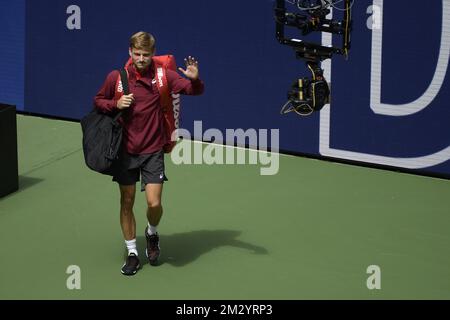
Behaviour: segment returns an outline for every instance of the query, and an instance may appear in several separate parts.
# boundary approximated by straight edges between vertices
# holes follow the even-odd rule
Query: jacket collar
[[[152,61],[148,70],[142,75],[137,71],[135,67],[132,63],[128,66],[127,71],[128,69],[130,79],[133,79],[137,81],[139,80],[150,83],[152,79],[153,79],[155,74],[154,69],[154,62]]]

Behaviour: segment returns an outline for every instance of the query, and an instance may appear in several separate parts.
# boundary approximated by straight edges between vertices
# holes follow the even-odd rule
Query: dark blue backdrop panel
[[[23,110],[24,106],[24,85],[25,39],[25,0],[9,1],[2,0],[0,3],[1,7],[0,12],[0,102],[16,105],[17,110]]]
[[[372,47],[373,35],[372,30],[366,27],[367,8],[371,1],[359,1],[354,4],[355,24],[350,61],[345,62],[335,59],[332,70],[333,96],[330,118],[330,146],[335,149],[357,152],[363,155],[358,156],[352,155],[351,159],[358,160],[367,155],[388,157],[392,160],[384,159],[381,163],[391,165],[397,161],[415,163],[410,166],[431,172],[450,172],[449,127],[450,111],[447,106],[450,95],[450,79],[446,70],[437,69],[439,54],[443,55],[448,65],[448,43],[450,43],[450,30],[443,28],[443,1],[437,1],[427,4],[427,28],[416,22],[423,19],[423,8],[419,4],[411,6],[411,1],[402,0],[397,2],[385,1],[377,1],[383,5],[382,28],[381,102],[394,105],[411,103],[420,98],[427,90],[435,74],[443,75],[440,89],[425,108],[418,112],[402,116],[393,116],[386,114],[375,113],[371,108],[370,96],[376,85],[371,79],[371,65],[375,57]],[[421,161],[432,163],[431,167],[418,165]],[[442,155],[435,155],[442,150],[446,150]],[[435,158],[432,162],[429,158]]]
[[[194,120],[203,120],[203,130],[210,128],[226,129],[275,128],[280,130],[280,150],[328,156],[415,169],[432,173],[450,174],[449,119],[450,86],[447,67],[450,38],[450,18],[448,1],[434,1],[427,4],[425,17],[423,1],[356,0],[353,8],[354,24],[349,61],[337,56],[324,68],[331,75],[332,97],[331,105],[308,117],[300,117],[295,114],[280,115],[279,110],[286,100],[286,92],[294,80],[309,75],[303,61],[296,59],[292,49],[276,42],[272,0],[230,0],[226,2],[203,0],[162,2],[138,0],[127,6],[122,1],[52,0],[23,1],[10,5],[1,13],[0,32],[2,39],[0,55],[2,70],[0,99],[24,105],[27,112],[79,119],[92,108],[92,99],[110,70],[122,67],[128,56],[128,41],[131,34],[142,29],[153,33],[157,41],[157,54],[174,54],[181,66],[185,57],[193,54],[200,62],[201,76],[207,87],[202,97],[182,97],[182,126],[192,132]],[[69,30],[65,23],[72,14],[65,11],[72,5],[78,6],[81,12],[80,29]],[[424,94],[427,101],[421,110],[402,115],[391,115],[394,108],[408,108],[424,101]],[[321,41],[320,34],[310,36],[311,41]],[[297,30],[290,30],[289,35],[300,36]],[[378,96],[380,101],[375,103],[370,99]],[[372,26],[371,11],[376,17]],[[377,87],[377,75],[382,79]],[[334,10],[334,16],[342,14]]]

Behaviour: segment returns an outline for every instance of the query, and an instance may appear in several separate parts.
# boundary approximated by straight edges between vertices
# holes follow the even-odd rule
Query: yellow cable
[[[315,86],[313,83],[312,88],[312,93],[313,103],[313,107],[314,109],[316,104],[315,101]]]
[[[313,75],[313,80],[316,80],[316,78],[315,74],[313,70],[309,64],[307,64],[308,68],[309,68]]]
[[[299,79],[299,100],[302,101],[303,101],[303,80],[301,79]]]
[[[346,24],[345,37],[345,45],[346,43],[345,53],[346,57],[348,55],[348,51],[347,47],[348,43],[349,27],[350,13],[350,2],[348,1],[346,1],[346,6],[347,6],[346,10],[347,14]]]

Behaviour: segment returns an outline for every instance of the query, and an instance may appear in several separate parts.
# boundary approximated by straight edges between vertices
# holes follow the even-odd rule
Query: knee
[[[134,204],[134,197],[127,195],[122,195],[121,200],[121,206],[124,210],[125,209],[131,210]]]
[[[153,200],[151,201],[147,201],[148,208],[151,209],[157,209],[161,208],[161,201],[157,200]]]

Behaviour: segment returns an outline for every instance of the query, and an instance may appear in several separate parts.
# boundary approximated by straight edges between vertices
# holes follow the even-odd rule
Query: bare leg
[[[151,226],[156,226],[159,224],[163,211],[161,203],[163,184],[148,184],[145,186],[145,190],[148,207],[147,212],[147,218]]]
[[[131,240],[136,238],[136,224],[133,209],[135,197],[135,192],[136,190],[135,185],[119,185],[121,195],[120,222],[123,234],[125,240]]]

